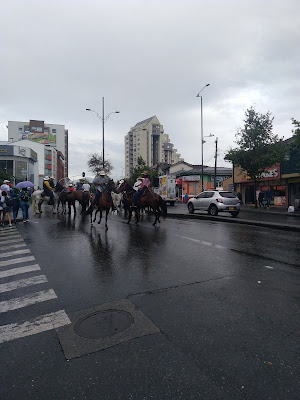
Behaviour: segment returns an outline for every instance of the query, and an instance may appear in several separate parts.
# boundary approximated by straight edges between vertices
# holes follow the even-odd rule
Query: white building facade
[[[64,125],[56,124],[47,124],[43,121],[35,120],[31,120],[27,122],[17,121],[8,121],[8,141],[11,142],[27,141],[43,145],[48,147],[49,157],[52,153],[49,148],[54,148],[62,154],[64,159],[64,176],[68,177],[68,131]],[[45,164],[45,169],[46,175],[51,175],[46,170],[51,168],[46,167],[46,162]]]
[[[137,123],[125,136],[125,177],[130,177],[134,169],[138,164],[138,158],[142,157],[147,166],[151,167],[159,163],[164,163],[173,164],[183,160],[177,152],[172,143],[170,143],[169,135],[164,133],[163,124],[162,126],[156,116],[152,117]]]

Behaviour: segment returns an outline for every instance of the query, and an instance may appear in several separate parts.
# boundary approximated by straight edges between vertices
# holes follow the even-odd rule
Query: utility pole
[[[218,138],[216,138],[215,143],[216,144],[215,151],[215,159],[214,174],[214,188],[216,191],[216,182],[217,166],[217,150]]]

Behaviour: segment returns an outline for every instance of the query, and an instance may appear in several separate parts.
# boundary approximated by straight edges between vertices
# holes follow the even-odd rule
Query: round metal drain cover
[[[77,334],[82,337],[94,339],[107,337],[112,336],[125,330],[129,328],[133,323],[133,318],[131,314],[127,312],[120,310],[116,310],[112,309],[108,310],[100,311],[90,314],[78,321],[75,325],[74,329]]]

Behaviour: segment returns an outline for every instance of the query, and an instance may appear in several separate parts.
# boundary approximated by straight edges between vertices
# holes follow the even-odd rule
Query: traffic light
[[[85,172],[82,172],[82,177],[85,177]]]

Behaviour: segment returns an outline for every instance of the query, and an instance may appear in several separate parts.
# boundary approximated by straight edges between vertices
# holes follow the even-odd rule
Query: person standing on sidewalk
[[[30,189],[27,188],[23,188],[20,193],[19,192],[18,198],[20,201],[20,203],[23,215],[23,223],[25,223],[29,221],[29,218],[28,211],[30,204],[31,193]]]
[[[20,202],[18,198],[19,193],[18,189],[11,189],[10,192],[10,196],[12,200],[13,220],[14,223],[16,223],[17,218],[19,209],[20,207]]]
[[[8,226],[11,227],[12,227],[11,220],[12,202],[12,201],[5,190],[2,190],[0,201],[1,207],[3,208],[2,213],[3,213],[3,217],[1,225],[4,226],[5,218],[6,214],[7,215],[8,221]]]
[[[264,197],[264,193],[261,191],[260,190],[258,197],[259,206],[260,208],[264,207],[263,203]]]
[[[268,208],[268,210],[270,205],[271,199],[271,194],[270,189],[268,186],[265,192],[266,203],[265,208]]]

